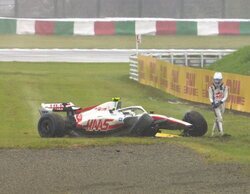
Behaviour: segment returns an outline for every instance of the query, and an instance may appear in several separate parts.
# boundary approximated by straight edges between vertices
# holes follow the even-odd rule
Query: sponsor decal
[[[245,103],[245,97],[244,97],[240,95],[241,85],[241,81],[239,80],[234,80],[228,79],[226,82],[226,84],[229,88],[229,92],[228,101],[232,103],[233,104],[240,105],[244,105]]]
[[[87,125],[83,127],[87,130],[85,131],[106,131],[111,130],[110,125],[110,123],[114,120],[112,119],[90,119],[92,120],[88,120]]]
[[[139,79],[145,79],[145,74],[144,61],[142,60],[138,60],[139,70],[140,68],[139,75]]]
[[[149,76],[151,77],[149,77],[150,81],[154,82],[152,83],[157,83],[158,79],[157,74],[157,68],[156,70],[157,66],[156,63],[152,62],[150,64],[150,72],[149,70],[150,74]]]
[[[160,83],[161,87],[166,88],[168,88],[167,72],[167,67],[165,65],[161,65],[160,68]]]
[[[207,98],[209,97],[208,90],[209,87],[213,81],[213,77],[212,76],[206,75],[204,78],[204,86],[202,90],[202,97]]]
[[[95,110],[98,111],[105,111],[109,109],[105,107],[106,108],[102,107],[96,107]]]
[[[51,103],[53,104],[48,104],[46,108],[47,108],[59,111],[63,111],[65,107],[70,107],[71,105],[71,103],[64,103],[66,104],[60,103]]]
[[[198,90],[195,86],[196,74],[194,73],[187,72],[186,75],[186,85],[184,87],[184,94],[190,95],[191,96],[198,96]]]
[[[64,108],[63,104],[59,103],[54,103],[56,104],[50,104],[49,107],[51,109],[59,111],[62,111]]]
[[[224,95],[222,91],[219,91],[215,93],[215,100],[219,101],[219,100],[223,99]]]
[[[170,85],[171,89],[172,90],[176,92],[180,93],[179,77],[179,71],[177,70],[172,70],[172,74],[171,87]]]
[[[82,114],[78,114],[77,116],[76,114],[76,120],[78,123],[82,121]]]

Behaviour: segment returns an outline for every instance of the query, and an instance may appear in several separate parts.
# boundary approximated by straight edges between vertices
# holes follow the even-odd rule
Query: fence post
[[[186,51],[185,54],[185,66],[188,66],[188,55]]]
[[[201,68],[205,67],[204,66],[204,61],[203,52],[201,52]]]
[[[19,17],[18,8],[18,1],[17,0],[13,1],[15,2],[15,17],[18,18]]]

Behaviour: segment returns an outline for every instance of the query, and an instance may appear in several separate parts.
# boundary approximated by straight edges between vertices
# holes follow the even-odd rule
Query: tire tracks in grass
[[[32,126],[36,126],[37,125],[37,121],[39,117],[39,110],[38,112],[39,106],[40,96],[41,96],[39,91],[36,87],[32,87],[32,85],[28,84],[27,85],[23,85],[22,92],[23,97],[24,101],[24,103],[27,103],[27,106],[29,110],[27,111],[31,117],[30,121],[32,124]]]

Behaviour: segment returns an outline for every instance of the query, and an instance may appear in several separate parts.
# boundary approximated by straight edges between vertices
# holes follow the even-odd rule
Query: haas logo
[[[222,92],[219,92],[215,93],[215,99],[217,100],[221,100],[223,97],[223,93]]]
[[[86,128],[86,131],[108,131],[109,129],[110,123],[114,120],[112,119],[94,119],[92,120],[88,120]]]

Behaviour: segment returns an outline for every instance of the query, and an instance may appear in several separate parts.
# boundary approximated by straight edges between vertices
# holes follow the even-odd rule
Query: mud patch
[[[247,193],[250,189],[250,178],[242,174],[241,166],[234,164],[223,164],[215,165],[207,164],[203,158],[192,151],[184,147],[163,143],[165,144],[145,145],[122,145],[98,147],[63,149],[44,149],[40,150],[26,149],[4,149],[0,150],[0,193],[32,193]]]

